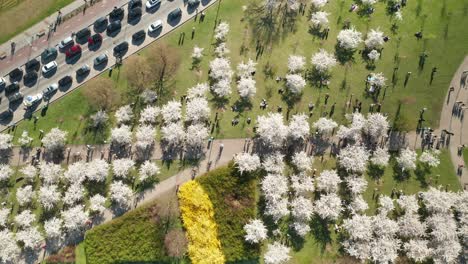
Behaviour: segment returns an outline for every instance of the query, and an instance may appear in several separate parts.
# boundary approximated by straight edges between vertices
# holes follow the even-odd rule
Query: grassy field
[[[285,76],[287,69],[286,61],[290,54],[304,55],[309,63],[310,58],[318,49],[323,48],[330,52],[334,52],[336,37],[344,22],[348,21],[365,35],[369,29],[379,28],[391,38],[385,45],[381,59],[376,64],[375,72],[383,72],[387,78],[388,87],[375,101],[365,93],[365,78],[371,71],[367,69],[358,49],[352,61],[334,67],[329,88],[318,88],[309,83],[305,89],[301,99],[287,111],[282,111],[286,114],[306,112],[308,103],[315,103],[315,112],[311,118],[312,123],[335,102],[336,106],[333,118],[340,121],[344,119],[344,114],[350,112],[351,108],[344,107],[351,97],[363,101],[363,113],[367,112],[369,104],[378,102],[382,102],[382,111],[388,113],[392,121],[399,110],[399,116],[407,121],[409,128],[415,128],[419,109],[426,107],[426,125],[437,128],[443,99],[453,74],[467,50],[468,35],[464,26],[468,21],[466,3],[462,1],[436,1],[427,6],[422,0],[408,2],[408,6],[403,9],[403,20],[395,32],[391,31],[392,23],[384,2],[376,3],[376,12],[369,17],[362,17],[355,13],[347,12],[352,0],[343,1],[331,1],[324,9],[329,12],[330,28],[329,38],[323,41],[308,32],[308,8],[304,16],[299,15],[292,30],[279,30],[281,34],[271,44],[264,47],[265,51],[257,60],[257,95],[252,100],[252,107],[243,109],[239,112],[232,112],[230,107],[237,102],[238,97],[234,81],[232,85],[233,92],[229,102],[219,109],[213,106],[213,115],[217,110],[221,119],[219,128],[214,131],[214,136],[220,138],[231,138],[251,136],[254,122],[249,126],[245,121],[248,116],[255,120],[257,115],[266,113],[268,110],[259,110],[259,104],[262,98],[268,99],[270,111],[276,111],[277,105],[287,109],[286,103],[277,91],[285,85],[274,80],[276,76]],[[217,4],[206,12],[205,22],[189,21],[156,43],[163,41],[177,49],[182,60],[176,76],[166,88],[176,100],[189,88],[198,82],[207,81],[208,64],[213,56],[213,29],[217,8]],[[256,1],[252,0],[235,1],[231,0],[223,0],[219,10],[219,19],[229,22],[231,30],[227,38],[227,45],[231,51],[230,56],[234,69],[239,61],[256,58],[255,46],[260,34],[252,34],[256,19],[242,10],[242,6]],[[76,144],[101,142],[107,135],[107,130],[98,136],[88,133],[80,120],[90,115],[90,108],[79,91],[69,95],[58,103],[52,104],[46,116],[39,120],[36,128],[47,131],[58,125],[57,120],[63,120],[59,125],[70,130],[70,143]],[[205,56],[200,65],[200,70],[192,70],[190,55],[195,44],[205,49]],[[115,71],[112,78],[116,81],[119,90],[125,94],[127,83],[125,77],[125,61],[123,67]],[[20,123],[16,134],[17,138],[23,129],[31,130],[33,121],[25,121]],[[178,45],[180,34],[185,31],[186,36],[190,36],[193,26],[196,29],[194,39],[187,37],[182,45]],[[424,69],[418,69],[419,56],[424,50],[428,55]],[[428,84],[432,67],[438,67],[433,83]],[[414,37],[414,33],[422,30],[423,38],[419,41]],[[407,72],[412,72],[409,82],[404,87],[404,79]],[[232,118],[239,118],[240,122],[237,126],[231,127]],[[324,106],[324,96],[327,92],[330,96],[328,105]],[[151,56],[146,48],[139,53],[143,56]],[[394,68],[398,68],[395,75],[395,85],[391,83]],[[73,108],[63,109],[68,105],[73,105]],[[161,103],[171,98],[165,98]]]
[[[4,43],[13,37],[32,26],[63,7],[74,1],[75,0],[0,0],[0,23],[3,27],[0,27],[0,44]]]

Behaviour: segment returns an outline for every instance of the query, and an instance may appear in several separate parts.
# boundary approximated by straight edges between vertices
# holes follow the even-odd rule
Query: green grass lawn
[[[328,40],[322,40],[308,33],[308,10],[303,17],[299,15],[293,31],[288,31],[269,46],[265,47],[266,51],[257,59],[257,95],[252,100],[252,107],[243,109],[240,113],[231,111],[231,107],[238,99],[235,83],[231,83],[233,92],[228,103],[218,109],[213,107],[212,115],[219,111],[220,127],[214,130],[214,136],[220,138],[233,138],[251,136],[254,122],[249,126],[245,121],[250,116],[254,121],[256,116],[268,112],[258,108],[262,98],[268,99],[270,111],[276,111],[277,105],[287,109],[286,104],[277,90],[285,85],[274,80],[276,76],[285,76],[287,69],[286,60],[291,53],[305,56],[308,62],[313,54],[321,48],[334,53],[336,37],[346,19],[364,35],[369,29],[379,28],[391,38],[385,45],[381,59],[376,64],[375,72],[383,72],[387,78],[388,89],[376,99],[383,104],[382,111],[388,113],[392,122],[399,108],[399,115],[406,119],[410,128],[415,128],[418,110],[424,107],[428,108],[425,115],[427,125],[437,128],[443,99],[453,74],[466,53],[466,45],[468,41],[465,26],[468,22],[463,1],[436,1],[427,6],[421,1],[409,1],[408,6],[403,9],[404,20],[394,34],[391,30],[391,19],[386,13],[385,2],[376,3],[376,12],[370,17],[361,17],[357,14],[348,12],[348,8],[352,0],[343,1],[331,1],[324,9],[330,13],[330,31]],[[176,100],[190,87],[199,82],[207,81],[209,61],[213,58],[213,29],[217,8],[217,3],[207,11],[205,22],[189,21],[157,42],[163,41],[176,48],[182,60],[175,78],[165,87]],[[344,120],[344,114],[352,111],[344,106],[351,97],[363,101],[363,112],[366,113],[369,105],[376,101],[366,95],[364,81],[369,72],[359,50],[354,55],[354,59],[346,64],[336,66],[332,71],[331,83],[328,88],[319,88],[308,83],[300,100],[288,111],[284,110],[285,115],[307,111],[307,105],[311,102],[316,104],[315,112],[311,119],[311,123],[324,112],[330,110],[330,104],[337,103],[333,118],[339,121]],[[71,143],[76,144],[101,142],[108,134],[108,129],[99,135],[87,134],[82,119],[90,115],[90,108],[79,92],[74,92],[59,102],[51,105],[47,115],[39,120],[36,130],[41,129],[47,131],[51,128],[59,125],[70,132],[69,137]],[[236,1],[232,0],[223,0],[219,10],[219,18],[229,23],[231,29],[227,38],[227,45],[231,51],[230,56],[233,70],[240,61],[256,57],[255,47],[258,35],[252,34],[252,24],[242,8],[255,0]],[[205,56],[200,65],[200,71],[192,70],[190,55],[195,44],[205,49]],[[126,92],[127,82],[125,78],[125,61],[123,66],[115,71],[112,78],[116,81],[119,91]],[[419,55],[424,51],[429,55],[423,70],[418,69]],[[24,121],[19,124],[16,136],[24,129],[31,130],[33,126],[32,121]],[[183,32],[189,37],[194,26],[196,29],[194,39],[187,37],[182,45],[178,45],[179,36]],[[429,84],[430,71],[435,65],[438,69],[433,83]],[[403,82],[407,71],[413,72],[405,88]],[[414,33],[423,29],[423,40],[416,40]],[[392,73],[396,66],[396,85],[391,85]],[[241,121],[237,126],[231,127],[231,120],[236,117]],[[330,94],[329,104],[324,107],[324,97],[326,93]],[[147,49],[140,51],[140,56],[150,56]],[[271,75],[265,74],[266,65],[270,66]],[[163,98],[162,103],[171,98]],[[123,103],[127,103],[124,96]]]
[[[58,10],[74,1],[75,0],[4,0],[0,0],[0,23],[2,26],[0,29],[0,44],[2,44],[52,14]]]

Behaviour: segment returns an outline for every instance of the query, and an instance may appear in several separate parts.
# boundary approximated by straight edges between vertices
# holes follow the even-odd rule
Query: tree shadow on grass
[[[420,182],[420,187],[422,188],[426,188],[428,187],[428,183],[426,179],[426,176],[429,172],[430,174],[430,169],[426,166],[421,164],[417,164],[417,167],[414,172],[417,180]]]
[[[328,227],[328,223],[327,221],[322,219],[318,216],[314,216],[311,222],[311,233],[314,237],[316,242],[320,247],[321,253],[324,253],[326,249],[327,244],[332,244],[331,233]]]
[[[385,169],[380,166],[375,165],[371,164],[370,164],[367,171],[368,175],[374,180],[379,180],[384,174]]]
[[[393,170],[394,174],[393,175],[394,179],[398,182],[402,182],[408,180],[410,176],[410,172],[407,170],[403,170],[403,169],[399,167],[398,163],[395,163],[393,166]]]
[[[354,58],[353,56],[355,51],[353,50],[343,48],[337,43],[335,46],[335,54],[338,61],[343,65],[346,63],[350,62],[354,62]]]

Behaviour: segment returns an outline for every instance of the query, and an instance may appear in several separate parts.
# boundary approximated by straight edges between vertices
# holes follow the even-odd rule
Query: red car
[[[95,45],[101,42],[102,42],[102,36],[98,33],[97,33],[93,35],[88,38],[88,45],[93,46],[91,45]]]
[[[82,50],[80,45],[77,44],[77,45],[72,46],[71,48],[66,51],[66,57],[71,58],[69,57],[74,57],[76,55],[80,54]]]

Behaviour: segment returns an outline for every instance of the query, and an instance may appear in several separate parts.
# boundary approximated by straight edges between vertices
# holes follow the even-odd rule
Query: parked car
[[[23,104],[27,107],[33,106],[41,101],[43,97],[42,93],[37,94],[32,96],[26,96],[23,102]]]
[[[109,14],[110,19],[115,20],[119,20],[123,18],[124,14],[124,9],[122,8],[114,7],[114,8]]]
[[[58,66],[56,62],[57,61],[53,61],[48,63],[42,67],[42,71],[43,75],[47,74],[56,69]]]
[[[3,88],[6,84],[6,80],[4,78],[0,77],[0,88]]]
[[[43,96],[47,98],[47,97],[51,95],[56,91],[58,90],[58,84],[56,83],[54,83],[50,85],[42,91]]]
[[[68,84],[72,83],[73,79],[70,75],[67,75],[65,76],[58,81],[59,86],[63,87],[64,86],[68,85]]]
[[[59,43],[58,47],[62,50],[71,45],[73,45],[74,42],[72,37],[68,37],[66,38]]]
[[[15,80],[21,78],[22,74],[23,74],[23,70],[20,68],[16,68],[14,69],[9,73],[9,77],[13,80]]]
[[[145,37],[146,33],[144,30],[141,30],[137,32],[132,35],[132,40],[136,41],[141,39]]]
[[[200,0],[188,0],[188,1],[187,3],[189,7],[193,7],[198,5],[200,4]]]
[[[53,47],[49,47],[44,50],[41,55],[41,58],[43,62],[47,62],[52,59],[56,59],[55,58],[57,54],[57,49],[56,49]]]
[[[162,27],[162,21],[160,20],[156,20],[155,22],[149,25],[148,29],[148,33],[152,33],[161,29]]]
[[[94,23],[94,27],[96,28],[100,28],[106,26],[107,26],[108,20],[106,17],[101,17],[97,19]]]
[[[38,75],[36,71],[31,71],[26,73],[23,79],[24,79],[24,83],[27,83],[32,82],[32,81],[37,79],[38,77]]]
[[[13,115],[14,111],[10,108],[9,108],[1,113],[0,114],[0,120],[2,120],[2,121],[9,118]]]
[[[102,42],[102,36],[98,33],[97,33],[93,35],[88,38],[88,45],[90,46],[98,44]]]
[[[146,7],[147,9],[151,9],[161,4],[161,0],[148,0],[146,3]]]
[[[91,34],[91,32],[89,28],[85,28],[77,32],[75,36],[76,36],[76,39],[81,39],[89,37]]]
[[[8,97],[8,100],[11,102],[15,102],[19,100],[23,99],[24,96],[23,95],[21,92],[16,92],[16,93]]]
[[[141,16],[142,14],[142,9],[139,7],[135,7],[137,8],[130,9],[128,15],[128,19],[130,20],[135,19]]]
[[[182,14],[182,10],[179,8],[177,8],[175,9],[168,14],[168,18],[171,20],[173,20],[179,18]]]
[[[121,56],[124,51],[128,50],[128,47],[129,45],[127,41],[123,41],[125,42],[121,42],[121,43],[114,47],[113,52],[114,50],[114,55],[117,56]]]
[[[114,33],[116,31],[121,29],[121,21],[119,20],[118,20],[111,22],[107,27],[107,32],[110,34]]]
[[[90,69],[90,67],[86,64],[84,65],[77,70],[76,73],[79,76],[84,75],[88,73],[89,73]]]
[[[34,58],[32,59],[25,64],[25,67],[26,71],[30,71],[35,70],[33,71],[38,71],[40,67],[40,62],[36,59]]]
[[[128,4],[128,9],[131,10],[135,8],[143,6],[142,5],[142,1],[140,0],[130,0]]]
[[[17,91],[18,89],[19,91],[19,84],[18,82],[14,82],[12,83],[11,83],[7,86],[5,88],[5,94],[10,94]]]
[[[75,57],[76,55],[81,54],[82,50],[80,45],[76,44],[78,45],[75,45],[71,47],[66,52],[66,57],[69,58]]]
[[[95,58],[94,63],[95,67],[96,66],[108,61],[108,57],[107,54],[103,54],[99,55],[99,56]]]

